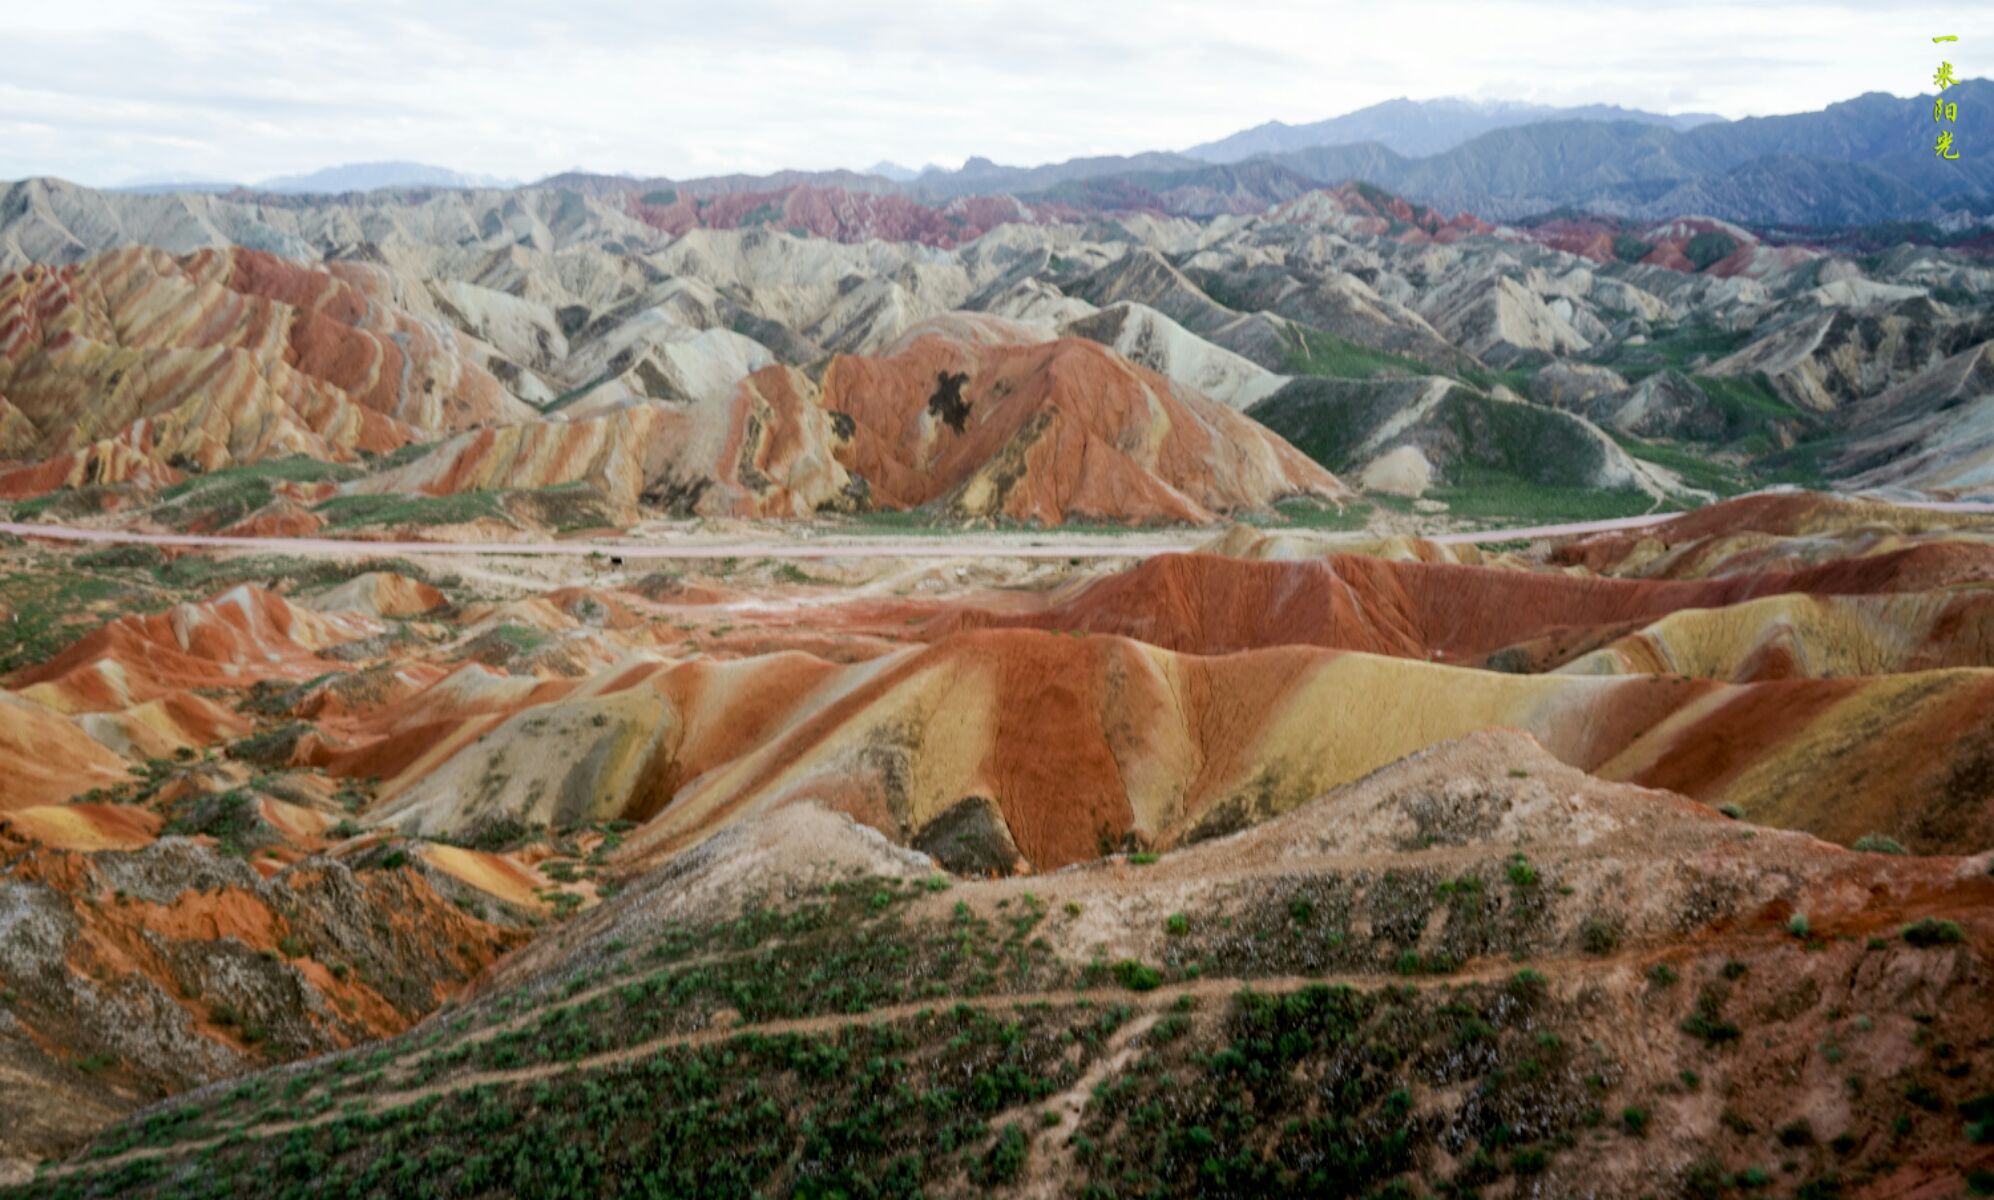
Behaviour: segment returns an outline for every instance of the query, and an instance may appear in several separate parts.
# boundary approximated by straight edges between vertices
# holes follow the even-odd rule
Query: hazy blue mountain
[[[918,177],[919,172],[888,160],[883,160],[865,168],[862,173],[882,177],[898,183],[905,183]]]
[[[1087,158],[1020,168],[973,157],[955,172],[931,167],[899,187],[914,196],[935,201],[972,193],[1007,193],[1088,206],[1156,207],[1189,215],[1249,209],[1291,197],[1297,178],[1325,185],[1360,180],[1450,212],[1463,209],[1493,220],[1513,219],[1567,206],[1640,219],[1699,213],[1750,223],[1832,225],[1929,218],[1986,208],[1994,194],[1994,156],[1966,154],[1951,162],[1932,155],[1931,96],[1905,99],[1871,93],[1812,112],[1729,121],[1703,114],[1653,114],[1605,105],[1571,108],[1451,101],[1391,101],[1308,127],[1270,124],[1187,151]],[[1969,79],[1947,92],[1965,110],[1994,110],[1994,83]],[[1257,164],[1281,167],[1282,171],[1201,176],[1201,168]],[[1272,152],[1272,148],[1322,137],[1349,139]]]
[[[102,189],[106,191],[138,194],[203,193],[220,194],[235,190],[242,185],[237,183],[208,179],[182,173],[153,178],[141,177],[128,182]]]
[[[575,189],[590,194],[633,191],[642,193],[679,192],[696,197],[745,192],[767,192],[802,186],[838,188],[852,193],[893,194],[901,190],[901,185],[876,173],[837,169],[815,171],[786,170],[757,175],[739,174],[678,179],[665,177],[639,177],[626,174],[611,175],[576,169],[542,179],[532,186]]]
[[[322,193],[361,192],[390,187],[507,188],[518,186],[520,181],[459,172],[446,168],[410,162],[392,161],[335,166],[301,175],[272,177],[254,185],[259,189],[273,192]]]
[[[1973,205],[1994,192],[1994,156],[1965,154],[1953,161],[1933,155],[1932,96],[1901,98],[1872,93],[1811,112],[1704,125],[1686,131],[1640,122],[1558,121],[1495,129],[1441,154],[1406,158],[1377,143],[1304,149],[1265,159],[1323,183],[1360,179],[1445,210],[1466,209],[1491,219],[1510,219],[1565,205],[1626,216],[1662,217],[1692,212],[1757,223],[1844,224],[1927,217]],[[1970,79],[1947,91],[1962,110],[1994,108],[1994,82]]]
[[[1684,131],[1724,119],[1713,114],[1661,114],[1606,105],[1559,107],[1510,102],[1481,102],[1455,98],[1424,101],[1397,98],[1327,120],[1297,125],[1274,121],[1184,150],[1185,155],[1217,163],[1233,162],[1261,155],[1277,155],[1313,147],[1375,142],[1399,154],[1414,157],[1438,154],[1495,129],[1553,121],[1636,122]]]
[[[1966,154],[1948,162],[1932,154],[1931,96],[1901,98],[1874,92],[1810,112],[1727,121],[1701,114],[1654,114],[1604,105],[1562,109],[1523,104],[1393,100],[1310,126],[1271,123],[1187,151],[1092,157],[1021,168],[974,156],[954,171],[930,165],[919,172],[885,161],[865,171],[787,171],[675,181],[569,172],[542,182],[592,192],[666,187],[696,195],[816,185],[862,192],[898,192],[932,203],[972,194],[1015,194],[1088,207],[1154,208],[1191,215],[1249,211],[1290,198],[1303,186],[1364,181],[1437,208],[1504,221],[1566,207],[1642,219],[1699,213],[1755,224],[1838,225],[1939,217],[1994,208],[1994,155],[1973,153],[1972,126],[1962,132]],[[503,181],[412,163],[355,164],[257,184],[274,191],[333,193],[399,186],[459,187],[510,186]],[[1994,83],[1976,79],[1956,84],[1946,95],[1965,112],[1994,110]],[[123,191],[224,191],[230,185],[160,177],[138,181]]]
[[[1091,157],[1032,167],[1003,166],[983,157],[972,157],[956,172],[931,167],[904,187],[911,194],[935,200],[978,193],[1022,194],[1041,191],[1061,183],[1135,173],[1193,170],[1209,165],[1199,160],[1167,152],[1149,152],[1132,155]]]

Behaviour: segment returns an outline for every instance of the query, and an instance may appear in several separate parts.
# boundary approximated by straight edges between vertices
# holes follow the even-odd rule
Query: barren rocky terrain
[[[1364,183],[1123,204],[1105,182],[1053,196],[678,189],[575,177],[535,187],[310,195],[104,193],[31,179],[0,199],[0,1191],[19,1196],[722,1195],[1954,1196],[1994,1185],[1994,515],[1988,509],[1989,266],[1934,245],[1861,254],[1710,218],[1493,220],[1441,213]]]
[[[1640,529],[1492,545],[1235,525],[1182,552],[1054,558],[849,556],[645,561],[487,554],[309,557],[15,539],[5,552],[14,666],[0,700],[7,1144],[24,1195],[322,1192],[880,1191],[1163,1194],[1403,1186],[1599,1194],[1649,1187],[1934,1195],[1987,1169],[1987,989],[1994,869],[1985,764],[1993,641],[1979,634],[1994,518],[1793,494],[1742,499]]]

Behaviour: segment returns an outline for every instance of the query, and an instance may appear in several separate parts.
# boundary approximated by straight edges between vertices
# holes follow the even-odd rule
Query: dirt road
[[[597,555],[627,559],[702,559],[961,558],[984,557],[1041,558],[1138,558],[1194,550],[1214,535],[1204,530],[1102,534],[953,535],[942,537],[885,536],[656,541],[611,540],[466,543],[282,537],[251,538],[190,534],[160,534],[55,525],[0,522],[0,533],[57,542],[249,551],[317,557],[390,556],[511,556],[584,558]],[[1612,520],[1427,536],[1436,543],[1483,543],[1639,528],[1663,522],[1679,514],[1670,513]],[[1331,540],[1360,541],[1375,535],[1356,532],[1326,536]]]
[[[600,540],[464,543],[287,537],[250,538],[189,534],[155,534],[58,525],[0,522],[0,533],[50,541],[234,550],[332,557],[440,555],[588,557],[594,555],[632,559],[711,559],[744,558],[805,559],[858,558],[1138,558],[1193,550],[1215,535],[1207,530],[1138,531],[1127,534],[1067,533],[969,534],[928,537],[888,535],[821,535],[808,538],[710,539],[695,535],[682,541]],[[1422,535],[1437,544],[1476,544],[1632,530],[1663,524],[1683,514],[1665,512],[1613,519]],[[1961,502],[1897,502],[1904,506],[1944,512],[1994,512],[1994,504]],[[1327,540],[1362,541],[1377,535],[1357,531],[1325,535]]]

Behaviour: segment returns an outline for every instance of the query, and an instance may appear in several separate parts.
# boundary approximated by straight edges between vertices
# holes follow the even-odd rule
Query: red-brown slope
[[[1181,651],[1211,655],[1282,644],[1302,644],[1420,658],[1470,662],[1507,647],[1548,639],[1537,657],[1551,664],[1680,609],[1718,608],[1759,597],[1791,593],[1842,595],[1897,591],[1907,582],[1894,559],[1856,559],[1789,572],[1702,580],[1629,580],[1342,555],[1296,561],[1239,559],[1203,554],[1159,555],[1064,596],[1050,597],[1039,611],[950,610],[932,624],[935,635],[966,628],[1015,627],[1114,634]],[[1974,597],[1961,597],[1950,620],[1974,625],[1985,606]],[[1979,644],[1962,635],[1963,653]]]
[[[266,880],[248,864],[186,839],[170,839],[130,852],[79,853],[43,845],[27,830],[0,822],[0,892],[36,933],[0,940],[0,982],[6,990],[10,1038],[2,1053],[8,1085],[0,1090],[0,1158],[53,1156],[73,1150],[100,1123],[165,1095],[263,1066],[397,1034],[455,994],[525,936],[473,917],[449,902],[415,868],[359,870],[316,857]]]
[[[1876,592],[1926,590],[1994,578],[1993,516],[1924,510],[1816,493],[1757,494],[1702,508],[1640,531],[1593,535],[1568,541],[1554,549],[1551,561],[1600,573],[1662,578],[1689,578],[1819,569],[1819,578],[1865,579],[1861,590]]]
[[[403,446],[419,432],[448,432],[490,422],[524,411],[486,370],[458,352],[455,342],[398,305],[395,282],[385,267],[351,261],[314,268],[242,248],[175,257],[158,250],[130,246],[66,268],[31,267],[0,278],[0,393],[7,397],[0,462],[40,463],[33,471],[0,473],[0,495],[25,495],[63,484],[169,479],[186,467],[203,470],[294,453],[331,460]]]
[[[1287,495],[1347,496],[1336,478],[1259,425],[1092,342],[1070,338],[1034,345],[980,345],[938,336],[923,336],[892,357],[840,357],[825,372],[821,406],[851,419],[852,436],[837,452],[842,464],[865,479],[879,508],[913,508],[936,503],[958,513],[1056,524],[1081,515],[1118,520],[1212,521],[1217,513],[1264,506]]]
[[[202,687],[244,688],[262,679],[309,678],[325,672],[329,664],[318,652],[332,645],[381,631],[381,623],[351,614],[319,614],[293,605],[272,592],[244,585],[197,604],[182,604],[161,613],[121,617],[92,632],[49,661],[17,673],[8,683],[21,690],[45,685],[33,695],[52,707],[71,712],[120,708]]]

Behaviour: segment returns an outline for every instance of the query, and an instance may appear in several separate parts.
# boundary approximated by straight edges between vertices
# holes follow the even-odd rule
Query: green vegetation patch
[[[191,475],[182,481],[163,490],[159,496],[160,501],[170,503],[189,497],[200,497],[219,490],[225,490],[247,481],[312,483],[329,481],[342,482],[357,478],[362,472],[348,465],[326,462],[304,456],[294,456],[258,463],[235,466],[204,474]]]
[[[1537,1174],[1591,1104],[1564,1040],[1537,1038],[1542,1003],[1509,989],[1467,988],[1427,996],[1408,988],[1370,992],[1315,984],[1285,995],[1237,994],[1214,1036],[1153,1037],[1150,1050],[1128,1073],[1098,1089],[1074,1141],[1087,1195],[1288,1195],[1363,1196],[1417,1166],[1427,1145],[1445,1136],[1458,1165],[1450,1182],[1458,1195],[1513,1174]],[[1408,1083],[1414,1077],[1432,1089],[1459,1088],[1464,1098],[1456,1114],[1416,1110]]]
[[[0,674],[6,674],[50,660],[114,613],[147,605],[146,593],[126,581],[54,567],[12,573],[0,578],[0,608],[7,616],[0,620]]]
[[[277,840],[277,831],[262,818],[259,802],[247,792],[234,790],[222,794],[193,797],[180,802],[170,810],[170,818],[161,831],[165,834],[185,836],[205,835],[213,838],[224,852],[239,857],[245,857],[254,850]]]
[[[1630,345],[1620,341],[1592,361],[1612,367],[1632,383],[1663,369],[1671,368],[1687,372],[1705,362],[1714,361],[1732,353],[1751,339],[1751,331],[1724,329],[1699,318],[1676,325],[1658,324],[1651,326],[1645,343]]]
[[[663,1050],[604,1070],[534,1082],[485,1084],[379,1110],[355,1109],[285,1135],[231,1140],[204,1156],[199,1175],[214,1194],[304,1197],[535,1195],[906,1197],[940,1193],[959,1175],[993,1184],[1013,1179],[1038,1148],[1036,1131],[1001,1118],[1073,1085],[1126,1011],[1111,1009],[1041,1009],[999,1016],[955,1007],[890,1023],[848,1026],[826,1035],[746,1033],[717,1045]],[[88,1183],[95,1190],[179,1192],[180,1188],[157,1162],[110,1169]],[[32,1193],[66,1197],[81,1180],[38,1186]]]
[[[1360,501],[1349,501],[1340,506],[1324,501],[1308,498],[1295,498],[1277,502],[1269,512],[1250,511],[1234,514],[1235,519],[1244,524],[1265,528],[1293,528],[1335,532],[1356,531],[1366,528],[1375,510],[1373,505]]]
[[[314,483],[327,481],[341,482],[358,477],[360,472],[352,467],[298,456],[233,467],[190,477],[160,492],[158,509],[163,518],[185,527],[222,528],[240,521],[269,505],[276,495],[273,485],[278,482]]]
[[[1738,248],[1737,241],[1723,232],[1710,231],[1697,234],[1686,243],[1682,252],[1697,271],[1703,271],[1735,253]]]
[[[497,492],[466,492],[451,495],[431,496],[418,494],[354,495],[336,496],[318,506],[317,510],[332,530],[372,526],[443,525],[467,523],[483,519],[502,521],[507,519]]]
[[[1758,483],[1747,468],[1660,441],[1649,441],[1608,431],[1618,445],[1632,457],[1669,470],[1679,477],[1686,486],[1715,494],[1721,498],[1739,495],[1754,489]]]
[[[1613,253],[1619,261],[1627,263],[1639,262],[1654,250],[1654,245],[1630,234],[1622,233],[1615,236],[1612,243]]]
[[[1291,324],[1285,331],[1284,359],[1286,374],[1361,379],[1388,377],[1416,377],[1434,374],[1433,368],[1415,359],[1363,346],[1328,332]]]
[[[1640,515],[1657,509],[1654,499],[1639,491],[1616,492],[1584,487],[1539,484],[1507,473],[1462,465],[1455,468],[1453,483],[1430,489],[1425,496],[1446,503],[1451,516],[1499,522],[1521,521],[1546,523],[1610,519]]]

